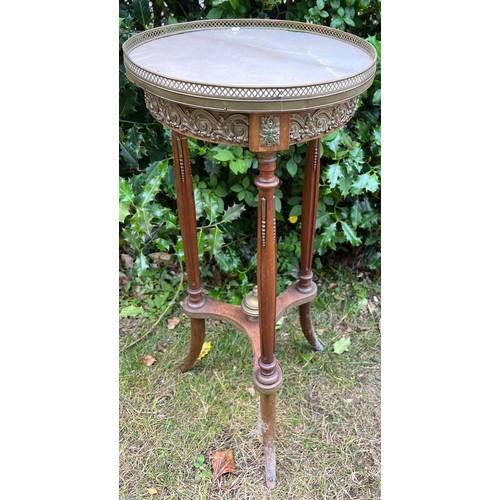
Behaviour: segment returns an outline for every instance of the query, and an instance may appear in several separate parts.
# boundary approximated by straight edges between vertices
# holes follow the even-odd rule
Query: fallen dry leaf
[[[125,273],[121,272],[119,272],[119,290],[120,290],[124,289],[126,285],[130,282],[131,279]]]
[[[180,320],[178,317],[173,317],[168,320],[168,329],[173,329],[179,324]]]
[[[145,355],[142,359],[143,363],[147,366],[151,366],[153,364],[157,361],[153,356],[149,355]]]
[[[256,393],[254,387],[252,386],[247,387],[246,389],[250,394],[253,398],[254,397]]]
[[[212,456],[212,466],[213,468],[212,481],[214,481],[224,473],[233,473],[235,470],[235,468],[232,450],[226,450],[222,451],[216,451]]]
[[[335,283],[330,283],[328,286],[329,289],[336,287],[338,285]]]
[[[206,356],[211,349],[211,342],[204,342],[200,353],[198,357],[198,360],[202,359],[205,355]]]
[[[164,252],[153,252],[148,255],[151,259],[153,263],[157,264],[163,262],[168,262],[172,256],[171,254]]]
[[[370,300],[367,304],[368,309],[371,314],[372,314],[376,311],[376,307]]]
[[[121,260],[125,269],[129,269],[133,267],[134,263],[133,258],[129,255],[124,253],[120,255]]]
[[[216,285],[221,286],[223,282],[222,279],[221,273],[216,268],[213,272],[213,279]]]
[[[324,333],[324,329],[316,329],[316,333],[319,335],[322,335]]]
[[[157,345],[157,350],[161,352],[164,352],[166,349],[166,344],[160,344],[162,343],[158,344]]]
[[[158,490],[157,492],[156,488],[148,488],[147,490],[150,495],[154,495],[158,494]]]

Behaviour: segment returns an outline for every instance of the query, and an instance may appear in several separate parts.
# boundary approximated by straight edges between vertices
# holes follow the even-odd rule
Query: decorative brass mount
[[[256,285],[252,291],[247,294],[242,300],[241,307],[247,318],[250,322],[257,323],[259,314],[258,305],[258,289]]]

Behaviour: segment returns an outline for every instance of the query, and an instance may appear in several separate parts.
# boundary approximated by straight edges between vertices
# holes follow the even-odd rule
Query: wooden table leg
[[[258,221],[257,278],[261,356],[258,361],[258,366],[254,373],[254,384],[261,394],[261,405],[262,433],[265,457],[266,479],[268,487],[274,488],[276,481],[275,444],[275,421],[276,391],[282,383],[282,372],[274,353],[276,313],[277,269],[276,239],[275,190],[280,180],[274,175],[277,156],[276,152],[258,153],[259,176],[255,180],[255,184],[258,188]]]
[[[272,393],[270,394],[260,394],[261,422],[261,430],[264,447],[265,459],[265,474],[266,484],[268,488],[273,489],[276,485],[276,466],[275,443],[276,408],[276,393]]]
[[[201,285],[199,271],[197,236],[197,225],[194,198],[192,179],[187,141],[185,136],[172,130],[172,142],[176,183],[176,191],[179,221],[184,251],[188,281],[188,303],[190,307],[195,308],[202,307],[205,300],[201,293]],[[191,339],[189,353],[181,367],[181,371],[186,371],[194,365],[201,351],[205,335],[205,319],[191,318]]]
[[[296,289],[303,293],[311,292],[313,275],[312,268],[313,252],[319,189],[320,169],[320,139],[313,139],[308,144],[303,188],[302,211],[301,248],[301,260],[299,278],[299,283]],[[299,306],[300,322],[302,330],[309,344],[317,351],[322,351],[323,347],[316,336],[312,322],[311,309],[312,301]]]

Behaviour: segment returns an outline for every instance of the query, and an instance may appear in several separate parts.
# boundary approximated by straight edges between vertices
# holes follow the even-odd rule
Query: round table
[[[313,280],[312,264],[320,172],[320,138],[344,126],[355,114],[359,95],[372,84],[376,70],[376,51],[368,42],[351,34],[328,27],[299,22],[262,19],[230,19],[197,21],[158,27],[133,36],[122,45],[127,78],[144,90],[146,104],[153,117],[171,130],[180,228],[183,242],[189,286],[183,308],[191,321],[191,348],[181,370],[186,371],[194,365],[200,353],[205,335],[205,319],[214,318],[230,322],[246,334],[252,345],[254,355],[253,382],[260,395],[260,429],[264,447],[266,484],[272,489],[276,483],[275,435],[276,411],[276,392],[282,383],[282,371],[274,352],[276,321],[292,307],[298,306],[302,331],[314,350],[323,349],[315,334],[311,318],[311,304],[318,290]],[[259,173],[254,182],[258,189],[257,254],[257,285],[239,306],[222,303],[203,294],[198,268],[197,227],[191,172],[186,136],[215,143],[245,147],[257,153]],[[280,181],[275,175],[277,152],[287,150],[291,145],[308,141],[302,201],[301,256],[299,279],[278,297],[276,286],[277,259],[276,244],[275,190]]]

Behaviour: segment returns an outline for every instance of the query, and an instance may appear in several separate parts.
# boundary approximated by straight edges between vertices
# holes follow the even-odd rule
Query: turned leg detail
[[[258,368],[255,374],[255,382],[258,389],[262,392],[274,392],[281,383],[281,370],[274,354],[276,314],[277,268],[275,202],[275,189],[279,183],[279,179],[274,174],[276,166],[276,152],[258,153],[259,175],[255,180],[255,184],[258,188],[258,200],[257,277],[260,340],[261,354],[258,364]]]
[[[299,276],[299,282],[297,289],[299,292],[306,293],[311,291],[313,275],[312,268],[314,241],[318,203],[320,171],[320,139],[314,139],[308,143],[303,189],[302,210],[301,249],[301,260]],[[313,327],[311,313],[311,302],[299,306],[300,323],[302,330],[308,342],[315,350],[322,351],[323,347],[317,337]]]
[[[194,198],[192,179],[187,141],[185,136],[172,131],[172,144],[173,150],[177,201],[179,222],[183,244],[188,282],[188,305],[192,308],[201,308],[205,301],[201,293],[201,284],[199,270],[197,236],[197,225]],[[192,319],[191,320],[191,341],[189,353],[181,368],[182,371],[186,371],[194,365],[201,351],[205,334],[205,319]]]
[[[259,318],[259,327],[261,355],[258,361],[258,366],[254,373],[254,384],[261,394],[261,408],[262,434],[265,458],[265,464],[266,484],[272,489],[276,483],[275,437],[276,401],[276,391],[282,383],[282,372],[274,353],[276,313],[277,271],[276,237],[275,190],[280,181],[274,174],[276,166],[276,152],[258,153],[259,175],[255,180],[255,184],[258,188],[258,201],[257,278]]]

